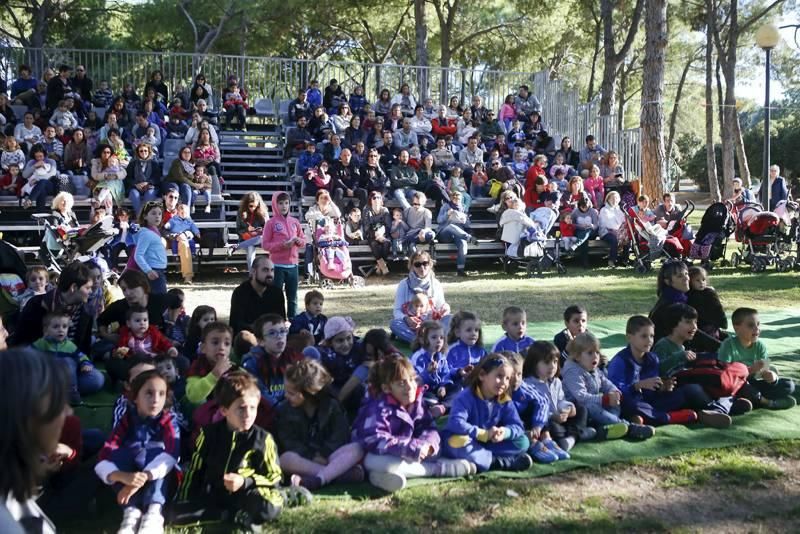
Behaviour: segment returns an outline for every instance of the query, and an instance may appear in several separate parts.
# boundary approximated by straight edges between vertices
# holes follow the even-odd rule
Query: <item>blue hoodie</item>
[[[543,396],[539,390],[527,381],[523,381],[519,388],[514,391],[512,395],[512,400],[517,409],[520,418],[524,420],[525,426],[529,428],[544,428],[548,422],[551,415],[550,411],[549,400]]]
[[[608,364],[608,378],[621,392],[623,396],[629,399],[647,397],[658,393],[650,391],[637,392],[632,386],[637,382],[650,378],[659,376],[659,358],[655,353],[649,352],[644,355],[641,363],[634,358],[629,344],[614,356]]]
[[[453,384],[452,372],[448,363],[447,357],[441,351],[432,356],[426,349],[420,349],[413,353],[410,360],[422,382],[431,389],[433,389]],[[438,365],[434,371],[429,371],[428,367],[434,357]]]
[[[469,346],[460,340],[453,343],[448,347],[447,354],[447,361],[450,367],[453,378],[456,379],[458,371],[469,365],[476,365],[488,352],[480,345]]]
[[[492,427],[503,427],[507,429],[506,440],[514,439],[522,435],[524,431],[523,426],[516,407],[507,393],[495,400],[484,400],[478,388],[466,388],[455,398],[447,424],[441,433],[443,439],[448,439],[448,443],[454,447],[458,447],[463,439],[456,438],[465,436],[485,443],[489,440],[488,429]]]
[[[528,336],[524,336],[518,341],[513,340],[506,334],[497,341],[492,349],[492,352],[510,351],[523,354],[526,349],[536,341]]]
[[[319,88],[313,88],[309,87],[306,92],[306,99],[312,109],[322,106],[322,94]]]

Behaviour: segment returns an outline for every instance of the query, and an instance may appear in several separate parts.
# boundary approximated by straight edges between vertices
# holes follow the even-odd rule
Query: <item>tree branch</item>
[[[496,24],[476,31],[466,36],[452,45],[450,48],[451,53],[453,53],[465,45],[469,41],[481,35],[500,29],[511,27],[525,18],[521,16],[512,20]]]
[[[783,0],[776,0],[771,4],[762,10],[759,14],[753,16],[745,23],[740,26],[740,32],[745,32],[759,20],[769,13],[773,9],[785,1]]]
[[[630,28],[626,37],[625,41],[619,51],[615,55],[615,61],[621,61],[627,55],[632,45],[638,30],[642,15],[644,6],[644,0],[637,0],[632,19],[630,24]]]

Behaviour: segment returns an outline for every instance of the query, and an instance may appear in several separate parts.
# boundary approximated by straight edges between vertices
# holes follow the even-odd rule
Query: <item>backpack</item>
[[[674,375],[678,386],[686,384],[699,384],[711,396],[715,399],[735,395],[747,381],[749,370],[745,364],[738,362],[723,362],[716,359],[698,359],[688,363],[686,368],[678,370]]]

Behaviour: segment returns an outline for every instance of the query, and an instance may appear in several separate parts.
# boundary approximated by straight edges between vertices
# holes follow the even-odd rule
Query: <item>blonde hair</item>
[[[70,212],[74,206],[74,198],[72,194],[68,192],[59,192],[53,199],[51,205],[51,209],[60,211],[59,207],[62,202],[64,203],[64,207],[66,212]]]
[[[575,359],[582,353],[590,350],[594,350],[600,353],[600,342],[596,336],[589,332],[584,332],[579,334],[568,343],[567,350],[570,358]]]
[[[305,395],[315,396],[319,394],[326,386],[332,382],[332,378],[323,365],[316,360],[307,358],[287,367],[284,380],[290,382]]]

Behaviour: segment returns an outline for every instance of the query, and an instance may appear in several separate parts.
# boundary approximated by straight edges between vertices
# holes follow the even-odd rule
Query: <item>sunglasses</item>
[[[414,262],[413,265],[417,268],[426,267],[430,266],[430,262],[428,261],[422,261],[418,262]]]

